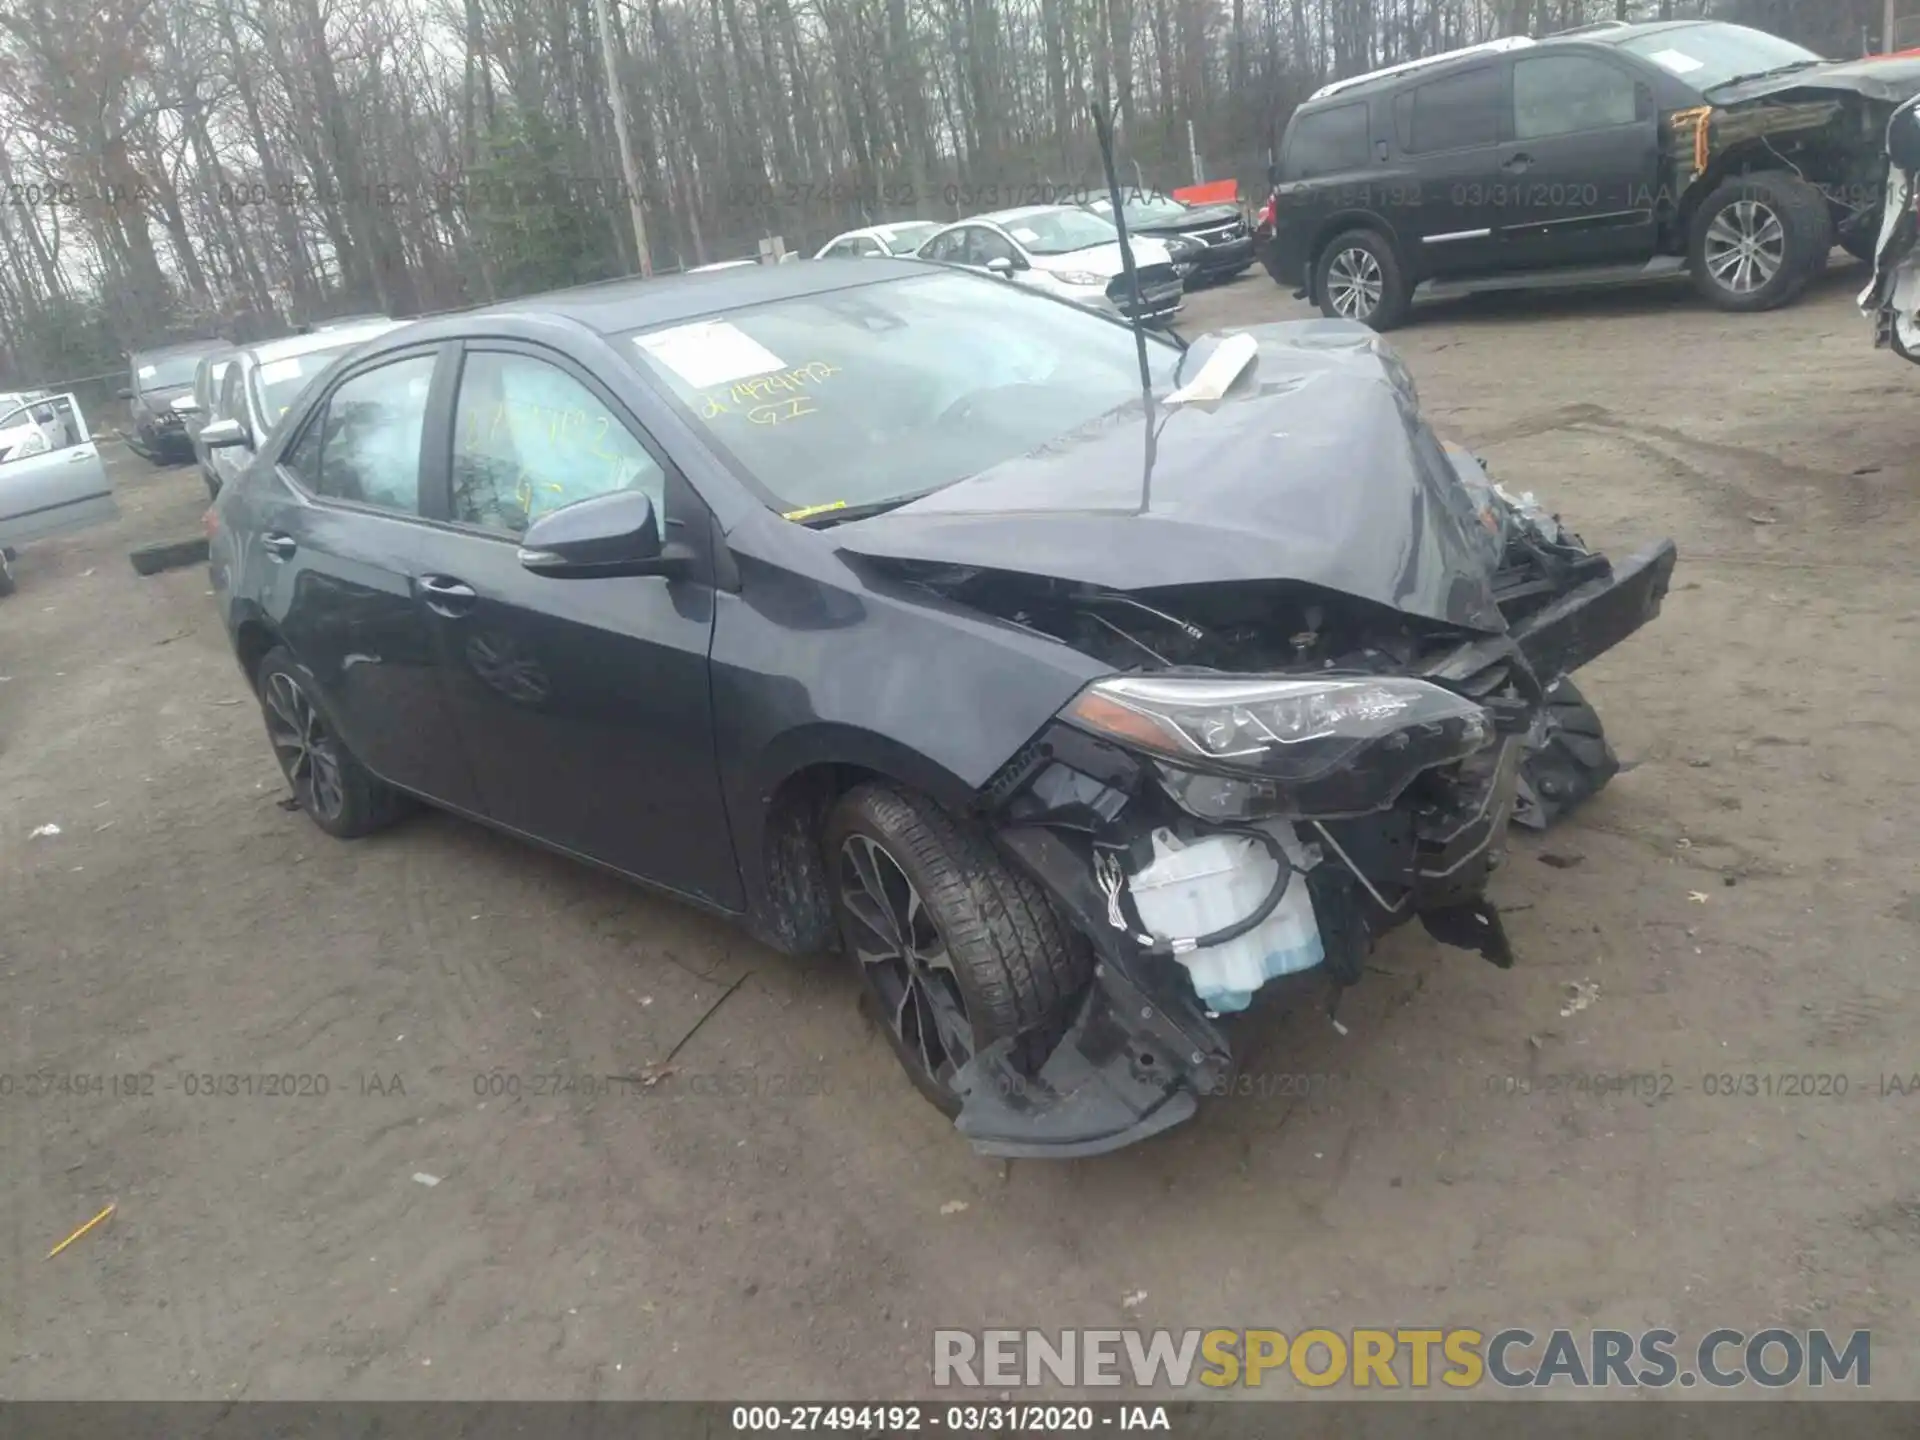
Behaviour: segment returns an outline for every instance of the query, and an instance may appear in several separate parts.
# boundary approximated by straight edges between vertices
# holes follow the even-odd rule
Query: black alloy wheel
[[[297,679],[283,670],[268,675],[262,690],[262,701],[269,738],[277,759],[302,808],[318,822],[338,821],[346,805],[340,758],[333,736]]]
[[[843,839],[837,863],[837,882],[843,910],[852,922],[848,938],[883,1023],[889,1027],[895,1047],[918,1085],[936,1092],[936,1098],[953,1095],[953,1074],[973,1056],[976,1044],[967,1006],[944,934],[905,870],[884,845],[869,835],[855,833]]]
[[[320,829],[340,839],[357,838],[393,824],[414,806],[411,798],[380,781],[360,763],[336,732],[315,700],[313,677],[285,648],[276,647],[261,660],[255,679],[269,741],[298,806]]]
[[[841,796],[826,819],[820,847],[844,949],[859,968],[865,1005],[878,1022],[916,1089],[946,1115],[958,1115],[964,1098],[956,1076],[971,1060],[1005,1043],[1005,1061],[1020,1075],[1036,1075],[1064,1035],[1093,975],[1091,949],[1066,925],[1036,882],[1010,868],[976,820],[952,814],[920,793],[877,782],[861,785]]]

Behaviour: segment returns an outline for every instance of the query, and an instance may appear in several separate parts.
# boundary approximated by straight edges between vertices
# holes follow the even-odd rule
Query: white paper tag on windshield
[[[142,379],[148,379],[153,377],[157,372],[157,367],[152,365],[146,365],[139,368],[138,373],[138,377]]]
[[[726,321],[701,321],[635,337],[635,343],[695,390],[725,385],[753,376],[786,368],[783,361],[736,326]]]
[[[259,378],[263,384],[275,384],[285,380],[296,378],[302,373],[301,360],[297,357],[271,361],[260,365]]]
[[[1666,49],[1651,54],[1648,58],[1674,74],[1685,74],[1701,69],[1704,63],[1678,50]]]
[[[1030,228],[1024,227],[1012,227],[1009,233],[1015,238],[1025,243],[1033,243],[1039,239],[1038,233]]]

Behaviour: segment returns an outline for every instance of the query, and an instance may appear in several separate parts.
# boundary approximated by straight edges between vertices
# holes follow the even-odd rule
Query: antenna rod
[[[1132,301],[1131,327],[1134,331],[1142,390],[1146,396],[1151,420],[1151,374],[1147,351],[1143,318],[1144,304],[1138,273],[1126,228],[1122,198],[1113,156],[1113,137],[1111,117],[1104,103],[1096,101],[1090,106],[1112,207],[1112,217],[1118,233],[1124,275]]]
[[[1131,322],[1140,374],[1144,412],[1144,448],[1141,492],[1137,514],[1145,515],[1150,508],[1152,472],[1157,452],[1156,418],[1143,314],[1144,306],[1137,269],[1126,230],[1123,204],[1113,156],[1113,137],[1111,116],[1104,102],[1093,102],[1091,110],[1109,192],[1126,281],[1134,304]]]

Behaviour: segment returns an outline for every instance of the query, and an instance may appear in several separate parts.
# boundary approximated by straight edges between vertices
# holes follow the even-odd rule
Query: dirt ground
[[[117,454],[119,523],[24,552],[18,594],[0,603],[0,1297],[0,1394],[12,1397],[835,1397],[926,1393],[933,1327],[1436,1325],[1874,1329],[1874,1393],[1920,1396],[1920,1095],[1882,1094],[1885,1077],[1920,1073],[1920,660],[1920,372],[1872,349],[1840,257],[1805,304],[1761,317],[1718,316],[1679,291],[1449,305],[1396,335],[1438,426],[1612,550],[1671,533],[1682,557],[1665,615],[1583,676],[1630,768],[1591,806],[1544,840],[1525,836],[1496,885],[1522,960],[1511,973],[1401,931],[1330,1025],[1318,983],[1298,982],[1242,1026],[1253,1088],[1157,1141],[1093,1162],[983,1161],[900,1078],[843,962],[781,960],[719,923],[464,823],[428,815],[374,841],[338,844],[278,805],[284,791],[197,567],[137,579],[128,546],[197,531],[198,478]],[[1258,271],[1189,305],[1186,332],[1303,313]],[[51,1262],[48,1248],[111,1200],[116,1215]],[[672,1056],[676,1073],[654,1088],[603,1082]],[[221,1077],[292,1076],[293,1096],[231,1090]],[[1580,1076],[1652,1076],[1633,1092],[1583,1089]]]

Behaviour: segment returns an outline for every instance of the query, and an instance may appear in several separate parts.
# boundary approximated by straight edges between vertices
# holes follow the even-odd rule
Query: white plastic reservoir
[[[1160,940],[1191,940],[1227,927],[1253,913],[1273,889],[1279,865],[1265,847],[1240,835],[1211,835],[1187,842],[1163,827],[1152,834],[1154,860],[1131,876],[1128,884],[1142,922]],[[1262,924],[1246,934],[1220,945],[1177,952],[1175,956],[1189,971],[1200,999],[1215,1012],[1245,1010],[1256,990],[1271,978],[1312,968],[1324,959],[1324,950],[1303,873],[1294,874],[1279,905]],[[1299,873],[1310,867],[1307,856],[1288,822],[1268,826]]]

